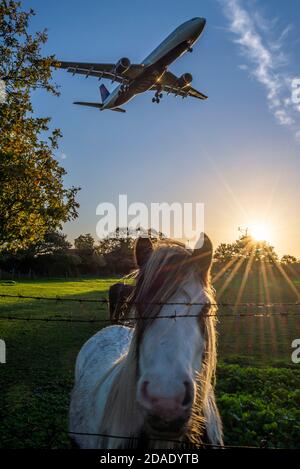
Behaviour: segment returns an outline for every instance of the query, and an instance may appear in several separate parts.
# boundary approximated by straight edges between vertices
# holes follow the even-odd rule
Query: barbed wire
[[[300,307],[300,301],[294,302],[241,302],[237,303],[227,302],[220,302],[220,301],[212,303],[196,302],[166,302],[128,301],[124,301],[115,301],[116,304],[122,303],[123,304],[133,305],[137,305],[141,304],[161,306],[166,305],[182,305],[191,306],[195,305],[204,306],[208,305],[212,306],[225,307],[235,307],[239,306],[244,307],[262,307],[269,308],[274,307],[287,306]],[[90,303],[100,303],[109,304],[109,299],[105,297],[101,297],[97,299],[75,298],[65,298],[57,296],[53,297],[35,296],[29,296],[20,294],[16,295],[6,294],[0,294],[0,298],[30,299],[44,301],[67,302]]]
[[[271,302],[265,303],[261,302],[257,303],[251,302],[235,303],[215,302],[217,303],[203,302],[140,302],[121,300],[115,302],[115,305],[126,306],[140,304],[163,306],[177,306],[181,305],[186,306],[200,306],[208,308],[214,306],[235,308],[239,307],[244,308],[266,308],[266,312],[259,310],[252,312],[237,312],[221,314],[216,312],[206,314],[206,317],[217,317],[221,320],[227,318],[263,317],[278,316],[300,316],[300,310],[296,311],[270,311],[270,308],[289,307],[299,307],[300,303],[285,302]],[[175,320],[183,318],[195,318],[199,317],[199,313],[195,314],[177,314],[175,311],[173,315],[135,316],[122,316],[117,319],[113,318],[89,318],[57,317],[32,317],[9,315],[0,315],[0,320],[7,321],[29,321],[71,323],[123,323],[127,324],[134,321],[157,319],[168,319]],[[105,303],[109,306],[109,302],[108,298],[90,299],[64,298],[60,297],[28,296],[22,295],[0,294],[0,298],[14,298],[22,300],[29,299],[44,301],[68,302],[89,303]]]
[[[148,441],[158,442],[162,442],[180,444],[186,447],[186,446],[199,449],[202,447],[214,448],[227,449],[261,449],[263,446],[254,446],[240,445],[242,446],[234,445],[226,445],[207,443],[202,442],[198,444],[190,442],[181,441],[181,440],[162,438],[152,438],[147,436]],[[109,434],[97,433],[81,432],[77,432],[69,431],[68,433],[69,435],[86,436],[92,436],[105,438],[120,439],[132,441],[136,441],[140,439],[140,437],[128,436],[124,436]]]
[[[143,320],[148,321],[152,319],[166,319],[175,320],[185,318],[198,318],[200,314],[186,315],[181,315],[173,314],[175,315],[153,316],[149,316],[145,317],[141,316],[120,318],[116,320],[108,318],[104,319],[90,318],[92,319],[68,318],[55,318],[29,317],[7,316],[0,315],[0,321],[21,321],[28,322],[32,321],[47,322],[86,323],[107,323],[114,324],[121,323],[128,324],[133,321],[138,321]],[[276,316],[289,317],[296,317],[300,316],[300,312],[281,312],[258,313],[235,313],[222,315],[214,314],[206,314],[206,317],[218,317],[220,320],[230,318],[244,318],[249,317],[256,318],[261,317],[267,318]]]

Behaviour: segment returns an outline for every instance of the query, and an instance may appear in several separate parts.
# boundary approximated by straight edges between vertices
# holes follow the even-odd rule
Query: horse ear
[[[213,248],[212,243],[208,236],[204,233],[201,233],[200,237],[197,242],[193,251],[192,256],[197,264],[197,268],[203,276],[206,276],[209,271],[212,263],[213,252]]]
[[[148,260],[153,251],[153,245],[151,239],[147,237],[140,237],[136,239],[134,253],[135,257],[135,261],[138,267],[140,268],[144,266]]]

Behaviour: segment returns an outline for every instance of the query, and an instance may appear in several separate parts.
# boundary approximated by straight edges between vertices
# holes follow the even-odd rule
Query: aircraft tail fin
[[[101,84],[100,87],[99,86],[102,102],[103,104],[104,102],[110,94],[108,90],[107,89],[104,84]]]

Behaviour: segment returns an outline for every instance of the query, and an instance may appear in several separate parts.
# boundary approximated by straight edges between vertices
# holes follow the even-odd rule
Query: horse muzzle
[[[189,416],[185,417],[181,417],[173,420],[165,420],[154,415],[148,415],[145,421],[145,430],[148,435],[152,437],[173,439],[177,439],[181,437],[186,431],[189,419]]]

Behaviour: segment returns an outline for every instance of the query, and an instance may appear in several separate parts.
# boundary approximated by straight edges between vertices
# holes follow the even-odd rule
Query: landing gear
[[[121,84],[120,88],[118,92],[119,96],[120,95],[125,92],[128,91],[129,86],[126,84]]]
[[[153,97],[152,100],[153,103],[159,103],[160,101],[161,100],[157,97]]]
[[[158,104],[162,98],[163,96],[163,92],[162,94],[161,89],[158,89],[155,94],[153,98],[152,97],[152,102],[154,103],[156,102]]]

